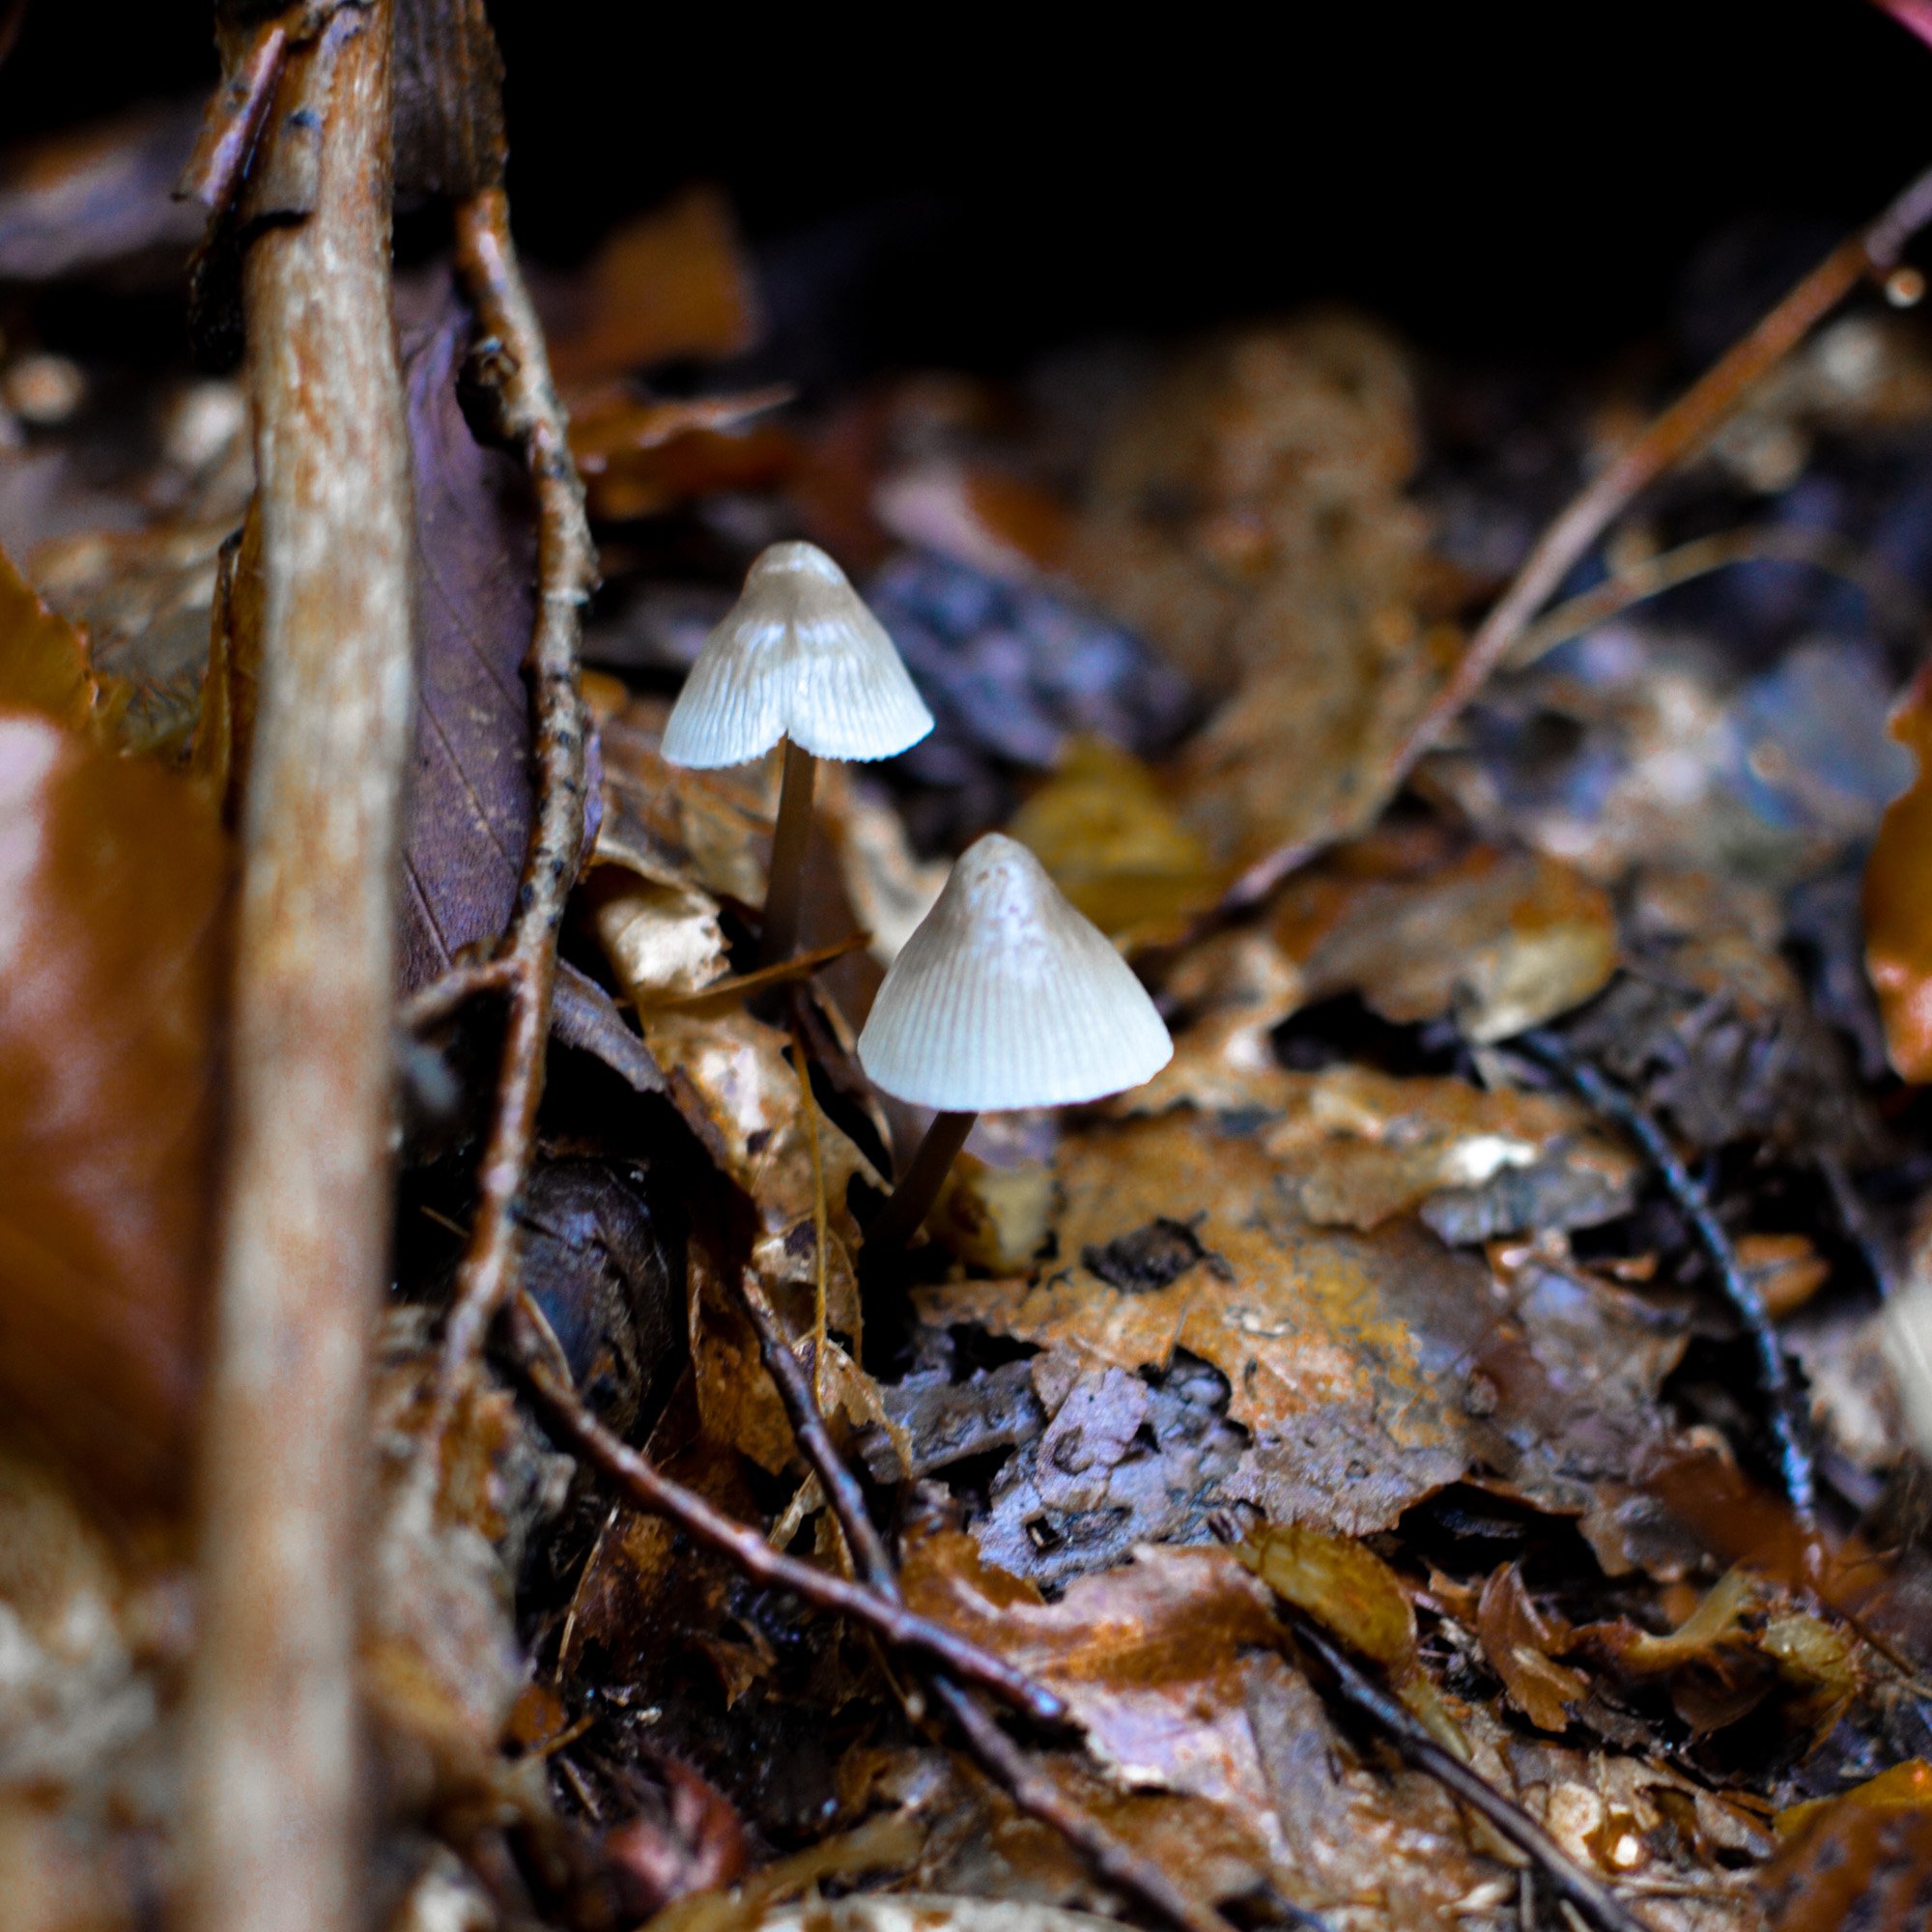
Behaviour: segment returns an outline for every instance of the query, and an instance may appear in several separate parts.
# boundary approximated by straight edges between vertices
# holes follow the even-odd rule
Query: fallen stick
[[[324,13],[309,42],[290,51],[262,141],[313,144],[313,203],[301,215],[263,225],[246,252],[242,283],[264,580],[259,708],[242,818],[229,1100],[210,1376],[200,1451],[200,1627],[189,1693],[182,1922],[204,1932],[347,1932],[363,1921],[362,1769],[354,1665],[364,1536],[367,1352],[389,1264],[396,869],[412,695],[409,463],[390,308],[391,17],[387,0]]]

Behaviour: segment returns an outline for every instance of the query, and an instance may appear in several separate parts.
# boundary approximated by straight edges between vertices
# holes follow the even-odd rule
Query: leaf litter
[[[1487,582],[1470,559],[1520,558],[1504,492],[1445,435],[1410,353],[1377,323],[1324,312],[1231,331],[1138,363],[1107,419],[1068,434],[1046,384],[884,381],[830,398],[737,374],[764,311],[729,210],[694,189],[542,291],[604,554],[586,859],[562,939],[561,991],[537,1153],[518,1205],[523,1320],[588,1410],[696,1500],[831,1578],[867,1577],[866,1541],[802,1444],[757,1311],[770,1310],[860,1481],[906,1607],[1025,1675],[1065,1707],[1058,1729],[1013,1733],[1030,1783],[971,1758],[926,1662],[594,1481],[502,1355],[441,1431],[437,1323],[474,1208],[492,1020],[455,1009],[418,1027],[408,1060],[394,1301],[374,1389],[365,1687],[384,1771],[378,1826],[398,1922],[1064,1932],[1158,1898],[1071,1850],[1082,1818],[1206,1913],[1345,1928],[1551,1923],[1565,1870],[1479,1816],[1342,1688],[1327,1641],[1629,1917],[1660,1932],[1921,1918],[1932,1878],[1923,1481],[1881,1339],[1884,1295],[1925,1295],[1923,698],[1870,600],[1727,565],[1670,590],[1660,560],[1694,540],[1745,480],[1772,552],[1815,480],[1848,501],[1932,421],[1922,331],[1861,310],[1820,333],[1598,557],[1599,587],[1518,654],[1420,765],[1413,735],[1444,688]],[[29,445],[0,451],[21,569],[0,583],[10,785],[0,1842],[33,1901],[64,1896],[62,1923],[131,1924],[166,1878],[191,1561],[180,1534],[213,1183],[225,840],[217,795],[245,779],[244,485],[218,393],[152,377],[149,422],[109,490],[80,494],[92,419],[48,405]],[[1175,1061],[1147,1088],[1101,1106],[982,1122],[927,1233],[896,1262],[863,1236],[919,1122],[868,1091],[851,1049],[881,967],[931,901],[948,857],[993,826],[1024,841],[1136,961],[1174,1026]],[[406,984],[473,963],[503,932],[518,893],[530,803],[531,511],[472,394],[470,317],[439,297],[405,355],[416,464],[422,703],[403,900]],[[879,771],[829,776],[809,869],[807,963],[775,978],[755,969],[777,769],[683,772],[661,757],[668,680],[761,542],[842,541],[941,720],[928,743]],[[1802,1366],[1820,1489],[1816,1549],[1784,1505],[1752,1328],[1628,1118],[1511,1047],[1533,1028],[1656,1121],[1761,1300],[1770,1336]],[[1836,534],[1925,596],[1932,557],[1854,518]],[[1249,904],[1240,881],[1283,851],[1307,859]]]

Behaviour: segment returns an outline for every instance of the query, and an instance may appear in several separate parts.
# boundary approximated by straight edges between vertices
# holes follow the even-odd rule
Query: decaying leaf
[[[457,404],[457,372],[468,341],[468,316],[444,307],[413,338],[403,358],[411,426],[421,683],[406,843],[402,946],[404,982],[414,987],[436,978],[463,947],[496,941],[510,917],[525,853],[529,814],[529,705],[520,668],[529,643],[534,608],[534,527],[522,470],[504,455],[478,445]]]
[[[36,714],[14,712],[0,724],[0,1369],[10,1419],[115,1501],[147,1503],[180,1496],[195,1386],[212,1200],[227,854],[218,822],[185,781],[147,763],[115,760]]]
[[[1089,1806],[1133,1831],[1133,1842],[1181,1882],[1210,1897],[1263,1881],[1293,1902],[1324,1910],[1377,1896],[1393,1925],[1419,1929],[1475,1886],[1484,1861],[1472,1859],[1450,1808],[1427,1783],[1403,1776],[1395,1789],[1354,1763],[1305,1684],[1274,1651],[1280,1640],[1266,1591],[1227,1549],[1140,1548],[1129,1565],[1077,1580],[1056,1604],[981,1562],[970,1539],[941,1530],[912,1544],[905,1573],[910,1597],[932,1614],[996,1643],[1065,1697],[1119,1789],[1142,1795],[1131,1812],[1118,1796],[1108,1805],[1060,1773]]]
[[[1240,1468],[1221,1485],[1223,1496],[1253,1499],[1268,1517],[1356,1536],[1388,1526],[1411,1502],[1480,1465],[1550,1507],[1582,1512],[1592,1500],[1592,1479],[1624,1469],[1656,1424],[1643,1408],[1632,1413],[1625,1375],[1653,1389],[1682,1345],[1621,1313],[1608,1290],[1554,1270],[1523,1274],[1509,1286],[1404,1217],[1363,1234],[1316,1228],[1296,1207],[1293,1172],[1271,1159],[1252,1136],[1176,1114],[1086,1132],[1063,1144],[1056,1170],[1066,1203],[1057,1228],[1063,1261],[1032,1282],[957,1282],[921,1292],[920,1310],[929,1323],[962,1322],[1130,1373],[1169,1370],[1183,1351],[1213,1366],[1229,1383],[1228,1415],[1254,1438]],[[1149,1266],[1128,1271],[1099,1258],[1126,1237],[1151,1249]],[[1191,1244],[1146,1240],[1159,1216],[1192,1231]],[[1601,1321],[1631,1329],[1622,1353],[1604,1359]]]
[[[1308,1613],[1351,1647],[1387,1670],[1399,1681],[1412,1674],[1418,1662],[1415,1614],[1407,1594],[1393,1571],[1360,1542],[1292,1524],[1263,1528],[1237,1548],[1236,1554],[1280,1597]]]
[[[1503,1090],[1486,1093],[1456,1079],[1400,1079],[1348,1064],[1314,1075],[1282,1072],[1275,1079],[1281,1116],[1263,1130],[1262,1144],[1283,1166],[1286,1183],[1310,1222],[1368,1229],[1419,1206],[1441,1209],[1428,1217],[1448,1238],[1454,1216],[1482,1214],[1475,1237],[1531,1228],[1587,1225],[1628,1211],[1638,1171],[1632,1155],[1595,1128],[1582,1109],[1562,1098]]]
[[[620,866],[642,878],[675,890],[696,887],[718,899],[734,899],[747,906],[762,903],[771,822],[764,789],[739,773],[692,771],[667,763],[658,751],[664,709],[639,703],[604,723],[604,808],[593,854],[595,864]]]
[[[1570,1726],[1571,1707],[1588,1695],[1589,1681],[1581,1672],[1553,1661],[1551,1654],[1568,1629],[1548,1619],[1529,1597],[1517,1565],[1504,1565],[1492,1574],[1482,1590],[1477,1627],[1485,1657],[1502,1680],[1512,1705],[1543,1730],[1560,1734]]]

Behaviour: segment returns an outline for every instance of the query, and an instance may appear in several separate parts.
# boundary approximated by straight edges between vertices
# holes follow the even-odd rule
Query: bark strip
[[[407,435],[390,310],[390,17],[388,0],[337,7],[288,61],[263,133],[265,162],[284,139],[316,146],[316,194],[305,217],[261,228],[242,270],[249,394],[254,417],[264,599],[259,711],[243,819],[229,1124],[211,1387],[201,1456],[201,1631],[191,1692],[185,1923],[201,1932],[343,1932],[361,1921],[363,1852],[355,1657],[364,1522],[368,1344],[386,1271],[390,1229],[395,885],[412,685]]]

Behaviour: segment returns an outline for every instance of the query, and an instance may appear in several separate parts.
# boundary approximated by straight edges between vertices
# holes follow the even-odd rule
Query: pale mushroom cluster
[[[959,859],[938,899],[889,970],[857,1042],[865,1072],[883,1093],[936,1112],[923,1141],[867,1236],[880,1249],[905,1240],[923,1219],[979,1113],[1088,1102],[1145,1083],[1172,1057],[1172,1040],[1150,997],[1111,942],[1063,895],[1030,850],[1001,834],[985,835]],[[662,753],[671,763],[705,768],[748,762],[784,742],[785,761],[760,949],[767,964],[788,957],[796,943],[815,757],[871,761],[903,753],[934,725],[891,639],[832,558],[807,542],[774,545],[754,562],[738,604],[709,637],[667,724]]]

